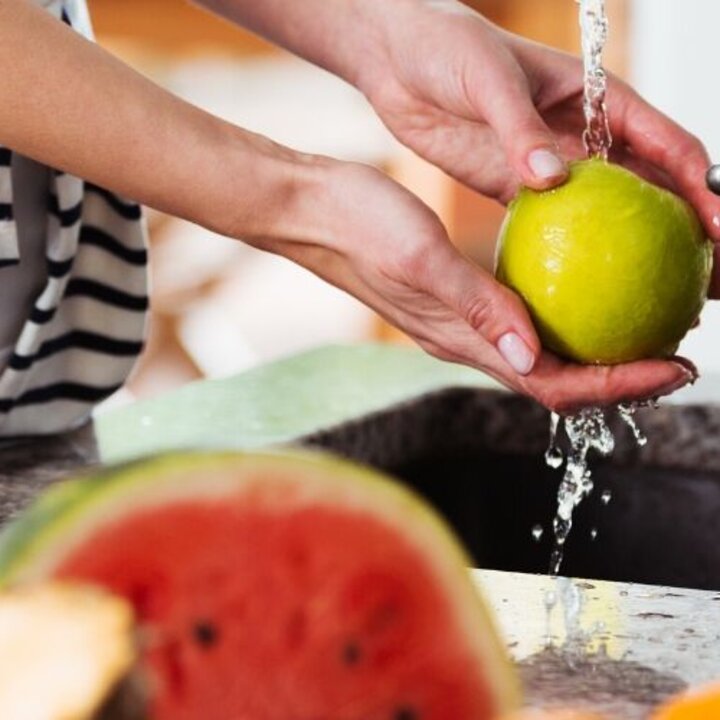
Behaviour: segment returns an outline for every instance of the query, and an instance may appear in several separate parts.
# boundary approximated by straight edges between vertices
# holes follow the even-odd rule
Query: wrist
[[[477,12],[457,0],[393,0],[392,4],[384,0],[350,0],[357,17],[355,33],[365,37],[365,56],[358,59],[357,68],[351,78],[347,78],[371,100],[378,94],[382,95],[385,87],[395,81],[404,83],[402,68],[421,63],[425,52],[432,53],[432,48],[424,48],[422,44],[425,39],[432,36],[440,18],[447,15],[480,17]]]
[[[332,169],[341,163],[328,158],[298,152],[278,144],[263,136],[233,128],[235,134],[232,161],[228,162],[225,156],[219,160],[226,166],[224,186],[226,190],[220,194],[220,206],[226,209],[217,216],[222,218],[222,225],[213,229],[262,249],[275,251],[280,243],[322,243],[325,235],[326,194]]]

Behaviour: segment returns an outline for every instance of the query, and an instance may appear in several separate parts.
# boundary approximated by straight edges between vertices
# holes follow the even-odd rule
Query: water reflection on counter
[[[720,594],[708,591],[682,590],[643,585],[581,580],[492,571],[472,571],[494,610],[512,656],[518,664],[528,703],[534,706],[571,705],[590,709],[627,720],[646,718],[650,708],[686,687],[715,679],[720,662]]]

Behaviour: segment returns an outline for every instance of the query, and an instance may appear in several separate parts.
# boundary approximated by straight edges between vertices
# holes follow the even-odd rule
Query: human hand
[[[582,156],[581,68],[578,60],[504,33],[464,6],[448,0],[346,0],[342,2],[271,0],[200,0],[204,4],[352,82],[367,95],[389,128],[405,144],[481,193],[507,201],[521,182],[543,188],[564,180],[565,166],[546,154],[559,148],[566,157]],[[548,407],[564,411],[666,394],[694,378],[694,370],[676,362],[648,361],[609,368],[585,367],[567,363],[543,351],[522,301],[456,252],[437,217],[415,197],[376,171],[360,166],[314,161],[320,177],[315,190],[290,193],[294,201],[280,203],[285,231],[262,232],[251,242],[291,258],[362,300],[434,355],[481,369],[513,388],[533,396]],[[697,189],[686,162],[690,156],[695,167],[706,159],[698,143],[612,79],[610,103],[625,134],[615,125],[616,149],[627,147],[625,162],[649,164],[646,171],[685,179],[687,188]],[[682,160],[663,156],[665,140],[682,151]],[[648,150],[645,134],[659,126],[658,147]],[[311,230],[320,217],[325,225]],[[307,169],[292,174],[301,179]],[[628,107],[618,113],[621,101]],[[235,235],[248,238],[246,230]]]
[[[395,137],[425,158],[480,193],[506,202],[513,197],[521,183],[539,190],[556,185],[566,178],[565,160],[584,157],[582,97],[583,89],[582,66],[579,59],[500,30],[474,11],[454,0],[397,0],[379,10],[373,2],[362,3],[367,36],[373,38],[366,55],[368,59],[353,78]],[[614,140],[609,158],[682,195],[697,209],[710,236],[720,241],[720,201],[705,189],[704,175],[710,162],[701,142],[640,98],[629,86],[610,74],[607,98],[610,126]]]
[[[303,188],[286,208],[285,217],[292,218],[294,227],[304,227],[304,241],[265,237],[253,241],[254,245],[288,257],[359,299],[406,333],[433,356],[481,369],[507,386],[530,395],[551,408],[565,413],[583,407],[667,394],[693,379],[691,372],[680,363],[652,360],[612,367],[586,367],[565,362],[542,351],[523,302],[488,273],[463,258],[451,244],[439,219],[419,199],[378,171],[366,166],[317,160],[299,171],[300,178],[309,171],[315,180],[301,183]],[[532,373],[527,363],[534,361]]]

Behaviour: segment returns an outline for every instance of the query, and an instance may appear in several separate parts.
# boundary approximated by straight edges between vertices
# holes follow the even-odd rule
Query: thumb
[[[495,348],[517,374],[526,375],[532,371],[541,352],[540,343],[527,310],[521,299],[510,290],[496,281],[491,274],[462,257],[449,243],[443,254],[434,259],[435,266],[430,283],[434,286],[423,288],[456,312],[476,331]]]
[[[492,102],[485,103],[484,114],[487,121],[496,133],[510,164],[519,176],[523,184],[538,190],[553,187],[561,183],[566,179],[568,171],[565,163],[559,153],[554,135],[542,119],[533,103],[525,77],[509,79],[504,77],[502,82],[498,82],[492,95]]]

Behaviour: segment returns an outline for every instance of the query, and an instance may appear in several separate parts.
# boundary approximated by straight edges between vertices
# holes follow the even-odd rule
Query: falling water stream
[[[546,455],[546,462],[550,467],[557,468],[565,461],[565,468],[558,491],[557,511],[553,521],[554,547],[551,556],[549,571],[552,575],[558,575],[562,563],[565,543],[571,530],[574,509],[593,491],[593,482],[588,460],[590,449],[606,457],[614,450],[615,440],[607,422],[608,413],[613,411],[599,408],[586,408],[576,414],[562,418],[555,413],[551,414],[551,432],[549,445]],[[635,417],[636,410],[654,403],[634,403],[617,406],[616,412],[629,427],[638,445],[645,445],[647,440],[637,424]],[[562,424],[570,448],[564,454],[559,444],[557,433]],[[602,504],[607,505],[612,497],[610,491],[606,489],[601,496]],[[593,528],[590,535],[593,540],[597,537],[597,529]]]
[[[612,141],[605,102],[607,79],[602,64],[602,55],[608,34],[608,20],[605,7],[605,0],[578,0],[580,6],[579,10],[584,77],[584,91],[583,106],[586,126],[583,135],[583,139],[588,157],[599,157],[606,160]]]
[[[605,457],[613,452],[615,441],[607,422],[608,410],[592,407],[563,418],[552,412],[550,420],[550,440],[545,459],[548,466],[557,470],[565,462],[563,477],[558,490],[556,515],[553,521],[554,543],[549,570],[550,574],[557,575],[561,568],[565,544],[571,530],[574,509],[593,491],[592,475],[588,463],[588,454],[592,449]],[[605,102],[607,80],[602,65],[602,55],[608,32],[608,21],[605,8],[605,0],[578,0],[582,45],[584,76],[584,95],[583,106],[586,124],[583,139],[588,157],[607,158],[612,141]],[[637,443],[642,446],[648,441],[635,421],[635,411],[644,403],[620,404],[615,410],[623,421],[629,426]],[[570,448],[564,454],[558,443],[558,431],[563,428]],[[610,499],[609,491],[600,498],[606,506]],[[593,540],[597,537],[598,531],[594,527],[590,532]],[[536,525],[532,533],[536,540],[540,540]]]

